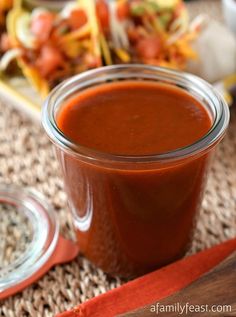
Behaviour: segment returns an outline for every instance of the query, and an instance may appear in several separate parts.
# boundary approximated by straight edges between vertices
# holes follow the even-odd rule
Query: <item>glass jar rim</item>
[[[162,67],[139,64],[125,64],[123,65],[115,65],[102,67],[87,71],[72,77],[64,81],[52,90],[44,103],[42,111],[42,124],[47,134],[53,143],[58,146],[64,151],[74,156],[92,161],[103,161],[122,163],[149,163],[177,161],[204,153],[213,146],[223,137],[229,122],[229,108],[225,101],[215,89],[213,86],[195,75]],[[195,95],[204,98],[208,103],[214,113],[214,117],[211,129],[201,138],[190,145],[167,152],[148,155],[120,155],[102,152],[81,145],[73,142],[61,131],[57,125],[55,114],[56,106],[63,101],[64,98],[90,87],[104,83],[109,80],[120,80],[150,80],[175,85]]]

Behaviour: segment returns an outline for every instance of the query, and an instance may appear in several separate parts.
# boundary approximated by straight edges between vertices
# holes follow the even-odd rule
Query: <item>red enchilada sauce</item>
[[[99,163],[98,161],[79,160],[67,154],[60,152],[59,159],[63,161],[63,170],[68,197],[75,220],[78,239],[81,250],[88,258],[109,273],[125,276],[139,275],[178,258],[184,254],[190,241],[195,219],[201,199],[208,159],[208,153],[194,159],[185,159],[177,163],[161,164],[147,164],[140,169],[137,165],[133,168],[128,165],[118,167]],[[201,103],[179,88],[164,84],[140,81],[122,81],[120,82],[103,84],[83,91],[65,102],[57,117],[58,126],[67,138],[78,144],[101,152],[120,155],[153,155],[175,150],[192,144],[204,136],[212,126],[210,115]]]

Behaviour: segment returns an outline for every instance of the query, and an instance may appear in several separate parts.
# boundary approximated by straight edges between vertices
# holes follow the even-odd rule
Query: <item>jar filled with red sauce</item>
[[[183,256],[190,246],[197,214],[200,207],[210,160],[215,147],[224,135],[229,119],[229,111],[225,103],[210,85],[195,76],[156,67],[140,65],[119,65],[93,70],[71,78],[53,90],[45,103],[43,111],[43,125],[49,137],[55,145],[78,241],[81,251],[87,258],[108,273],[125,277],[137,276],[169,263]]]

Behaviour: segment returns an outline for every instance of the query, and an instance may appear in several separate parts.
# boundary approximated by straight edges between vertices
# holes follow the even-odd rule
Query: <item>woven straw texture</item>
[[[40,127],[24,119],[16,112],[10,109],[4,102],[0,102],[0,183],[13,183],[25,187],[34,187],[45,195],[57,211],[62,233],[65,237],[73,238],[73,233],[66,201],[66,197],[63,191],[62,181],[58,172],[58,166],[53,154],[51,145]],[[92,297],[105,292],[121,284],[121,280],[108,278],[102,271],[97,269],[80,255],[75,261],[65,265],[59,265],[54,268],[36,284],[28,288],[21,293],[6,300],[0,302],[0,317],[50,317]],[[218,148],[214,162],[210,172],[208,184],[204,201],[193,244],[190,253],[194,253],[228,239],[236,236],[236,108],[231,110],[231,121],[229,130],[224,140]],[[209,12],[213,17],[220,16],[220,3],[216,1],[208,1],[204,0],[190,3],[192,14],[195,15],[200,12]],[[9,240],[4,246],[0,241],[0,253],[4,251],[11,259],[11,253],[18,247],[22,252],[22,242],[18,242],[17,246]],[[6,228],[10,218],[4,217],[0,222],[0,231],[8,233]],[[13,232],[13,236],[17,237],[18,233]]]

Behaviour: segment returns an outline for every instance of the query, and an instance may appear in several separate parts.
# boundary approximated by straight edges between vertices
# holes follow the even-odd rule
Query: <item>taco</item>
[[[23,7],[20,0],[15,0],[14,7],[7,17],[7,26],[9,39],[11,43],[11,49],[6,53],[8,56],[12,53],[12,58],[16,57],[19,65],[24,75],[39,92],[44,98],[52,88],[64,79],[83,71],[100,66],[102,62],[98,34],[98,29],[95,11],[95,6],[93,0],[83,0],[71,3],[64,7],[62,11],[56,12],[43,8],[37,8],[29,11]]]
[[[106,64],[134,62],[144,63],[180,69],[185,69],[188,60],[192,58],[196,58],[196,54],[191,47],[191,43],[199,33],[196,27],[192,28],[189,26],[188,15],[183,1],[179,0],[120,0],[114,1],[96,0],[96,8],[101,34],[100,40],[103,53]]]

